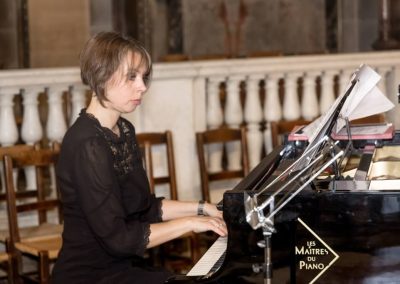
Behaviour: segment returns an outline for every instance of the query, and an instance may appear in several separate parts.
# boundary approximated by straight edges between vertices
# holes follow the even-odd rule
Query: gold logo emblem
[[[316,233],[299,218],[298,219],[299,223],[307,230],[296,230],[299,231],[303,231],[301,237],[296,240],[295,250],[296,268],[296,280],[299,276],[299,282],[310,283],[314,283],[321,275],[325,273],[328,269],[339,257]]]

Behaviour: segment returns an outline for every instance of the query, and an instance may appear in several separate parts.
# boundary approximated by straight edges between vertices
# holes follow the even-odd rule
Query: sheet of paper
[[[349,118],[349,121],[385,112],[393,108],[394,104],[382,93],[376,85],[381,78],[382,77],[370,67],[366,65],[362,65],[357,72],[356,79],[358,81],[355,87],[345,103],[342,109],[336,125],[336,132],[339,132],[345,125],[345,118]]]
[[[351,113],[358,107],[365,96],[374,88],[381,78],[381,76],[377,73],[370,67],[366,65],[362,65],[356,70],[356,74],[355,78],[358,82],[350,95],[346,101],[341,111],[341,113],[344,117],[348,117],[350,113]]]
[[[350,121],[372,115],[385,112],[389,110],[394,107],[393,103],[375,86],[360,102],[358,107],[355,108],[348,116]]]
[[[366,65],[361,65],[353,74],[347,87],[339,96],[325,114],[315,121],[304,128],[303,131],[309,138],[309,144],[305,151],[307,157],[301,155],[302,161],[296,166],[295,170],[303,168],[313,159],[317,149],[314,149],[314,146],[323,141],[323,137],[330,134],[330,130],[337,132],[345,126],[345,118],[349,118],[353,112],[355,117],[360,118],[386,111],[394,106],[378,89],[376,86],[381,77],[373,69]],[[365,106],[366,102],[370,106]],[[336,128],[332,126],[336,124]]]

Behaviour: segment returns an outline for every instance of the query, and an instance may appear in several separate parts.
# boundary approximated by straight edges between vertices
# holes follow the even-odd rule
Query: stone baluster
[[[63,100],[62,98],[64,91],[68,90],[68,87],[64,86],[52,86],[47,89],[48,101],[48,105],[49,113],[48,111],[47,130],[47,136],[50,142],[55,142],[53,141],[61,142],[65,133],[67,129],[67,125],[63,111]],[[51,168],[50,172],[51,180],[51,189],[50,198],[56,198],[55,185],[55,169]]]
[[[297,90],[297,80],[300,75],[301,74],[293,73],[289,73],[285,75],[285,92],[283,106],[283,116],[285,120],[295,120],[300,118],[300,105]]]
[[[0,144],[3,146],[9,146],[13,145],[17,142],[18,138],[18,131],[13,109],[13,102],[14,96],[20,92],[19,88],[5,88],[0,90]]]
[[[354,73],[353,70],[342,70],[339,76],[339,95],[343,95],[344,93],[350,85],[351,82],[350,81]],[[346,108],[346,104],[345,102],[344,108]]]
[[[310,71],[305,73],[303,79],[303,95],[301,107],[302,117],[307,120],[312,120],[316,118],[319,114],[319,108],[316,90],[316,79],[320,72],[314,72]]]
[[[83,86],[75,85],[71,88],[71,94],[72,110],[70,116],[69,125],[71,126],[75,121],[78,117],[81,110],[86,107],[86,90],[88,89]]]
[[[223,121],[223,115],[221,103],[220,98],[220,84],[226,79],[221,77],[214,77],[208,79],[207,90],[208,95],[207,98],[207,124],[208,128],[213,129],[218,128],[222,125]]]
[[[397,89],[391,90],[388,88],[389,74],[390,76],[391,68],[388,66],[383,66],[385,67],[380,67],[376,69],[377,73],[381,76],[381,78],[378,83],[378,85],[377,85],[380,91],[391,100],[390,92],[397,92]],[[380,114],[387,120],[390,115],[391,114],[385,113]]]
[[[38,108],[38,97],[40,92],[44,90],[43,88],[26,88],[23,93],[23,102],[24,110],[21,131],[21,137],[24,142],[28,144],[32,145],[41,140],[43,136],[43,131],[40,119]]]
[[[377,85],[380,90],[383,94],[387,95],[388,92],[387,87],[387,76],[391,69],[389,68],[391,67],[379,67],[375,69],[377,70],[376,71],[381,77]]]
[[[264,79],[266,77],[262,75],[250,75],[246,82],[247,88],[245,106],[244,114],[247,125],[247,136],[249,157],[250,169],[254,168],[260,161],[262,149],[262,145],[263,139],[262,134],[260,131],[260,124],[262,120],[263,116],[262,111],[262,105],[259,94],[260,93],[259,84],[260,80]]]
[[[227,91],[225,109],[225,121],[229,127],[234,128],[238,128],[243,121],[243,113],[241,104],[240,99],[240,83],[243,78],[242,76],[230,76],[227,81]]]
[[[47,130],[47,136],[50,141],[56,141],[61,142],[64,135],[67,129],[65,118],[63,111],[63,102],[62,98],[64,90],[65,92],[69,88],[62,86],[50,86],[47,91],[48,97],[48,105],[49,113],[48,111]]]
[[[282,119],[282,108],[279,97],[279,88],[278,84],[280,79],[282,75],[280,74],[270,74],[266,79],[266,93],[264,107],[264,116],[267,121],[278,121]]]
[[[21,91],[17,88],[4,88],[0,90],[0,144],[5,147],[14,145],[18,139],[18,131],[13,109],[13,102],[14,96]],[[2,184],[2,190],[4,193],[4,175],[2,161],[0,163],[0,172]],[[14,179],[17,180],[17,175],[14,173]]]
[[[353,73],[353,70],[342,70],[339,76],[339,96],[343,94],[346,90],[350,83],[350,80]]]
[[[43,88],[29,87],[24,90],[22,94],[23,98],[23,102],[24,110],[22,123],[21,130],[21,138],[26,144],[33,145],[39,141],[43,138],[43,131],[40,119],[38,108],[38,97]],[[26,178],[26,186],[27,190],[32,190],[36,189],[36,176],[35,172],[34,167],[27,167],[24,169]]]
[[[243,121],[243,114],[242,107],[240,101],[240,83],[243,78],[242,76],[229,76],[227,83],[227,92],[225,108],[225,121],[230,128],[238,128]],[[230,142],[226,144],[227,151],[228,165],[228,170],[236,170],[241,168],[241,152],[240,143],[236,142]]]
[[[271,152],[273,147],[272,144],[272,139],[270,123],[268,122],[274,121],[278,121],[282,119],[282,109],[279,97],[279,80],[282,76],[282,74],[270,74],[266,79],[266,92],[264,106],[264,117],[267,122],[266,128],[264,134],[264,138],[265,148],[267,153]]]
[[[321,77],[321,91],[320,106],[320,110],[321,114],[325,114],[329,109],[331,107],[335,100],[334,87],[334,80],[335,72],[333,71],[324,71]]]
[[[398,114],[400,113],[400,106],[398,96],[399,81],[398,78],[399,71],[397,66],[392,66],[390,70],[388,71],[386,83],[387,88],[387,92],[386,96],[394,103],[395,107],[386,113],[385,116],[386,121],[394,123],[395,130],[400,128],[400,119]]]
[[[207,98],[207,122],[208,128],[213,129],[218,128],[222,126],[223,120],[223,115],[222,108],[220,100],[220,84],[226,79],[221,77],[214,77],[208,79],[207,90],[208,95]],[[208,167],[210,172],[216,172],[222,170],[222,150],[223,148],[221,144],[213,144],[208,146]]]

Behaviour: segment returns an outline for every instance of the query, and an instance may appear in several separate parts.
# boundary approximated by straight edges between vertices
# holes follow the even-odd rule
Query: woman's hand
[[[222,211],[218,210],[215,204],[213,204],[206,202],[204,205],[204,212],[206,216],[216,217],[222,219],[223,219],[223,216]]]
[[[196,233],[198,233],[208,231],[213,231],[219,235],[222,236],[227,236],[228,231],[225,223],[223,219],[218,217],[204,216],[196,216],[194,217],[188,217],[188,221],[190,222],[191,230]]]
[[[209,231],[212,231],[219,235],[224,237],[227,236],[227,228],[224,220],[218,217],[204,216],[190,216],[174,219],[169,221],[156,223],[150,225],[151,233],[149,237],[149,242],[146,248],[150,248],[161,244],[176,238],[188,232],[193,232],[197,233]]]

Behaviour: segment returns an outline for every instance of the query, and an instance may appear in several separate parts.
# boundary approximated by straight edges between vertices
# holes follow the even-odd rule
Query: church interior
[[[400,143],[400,21],[400,1],[390,0],[68,0],[0,0],[0,156],[2,160],[0,202],[0,281],[13,283],[49,283],[52,268],[61,246],[63,225],[53,157],[42,158],[36,165],[32,153],[39,150],[58,153],[65,134],[89,102],[93,93],[82,83],[79,66],[80,52],[86,41],[99,32],[117,32],[142,42],[152,60],[152,81],[139,108],[122,116],[134,125],[151,191],[157,196],[184,201],[204,200],[216,204],[223,212],[229,234],[217,259],[202,262],[221,262],[220,267],[214,266],[202,274],[172,279],[169,283],[315,283],[397,283],[400,273],[400,243],[395,232],[400,229],[400,154],[397,148]],[[185,276],[219,240],[215,234],[191,232],[158,247],[147,250],[143,261]],[[353,94],[365,96],[350,110],[343,98]],[[30,202],[36,197],[45,202],[32,212]],[[340,118],[343,122],[342,132],[331,133]],[[38,172],[34,167],[44,167],[45,159],[47,168]],[[49,206],[50,212],[44,217],[44,206]],[[318,153],[307,151],[313,145]],[[322,132],[331,134],[321,139]],[[25,232],[18,227],[32,228]],[[342,109],[349,110],[345,118]],[[355,131],[375,131],[367,134]],[[12,195],[9,188],[16,188]]]

